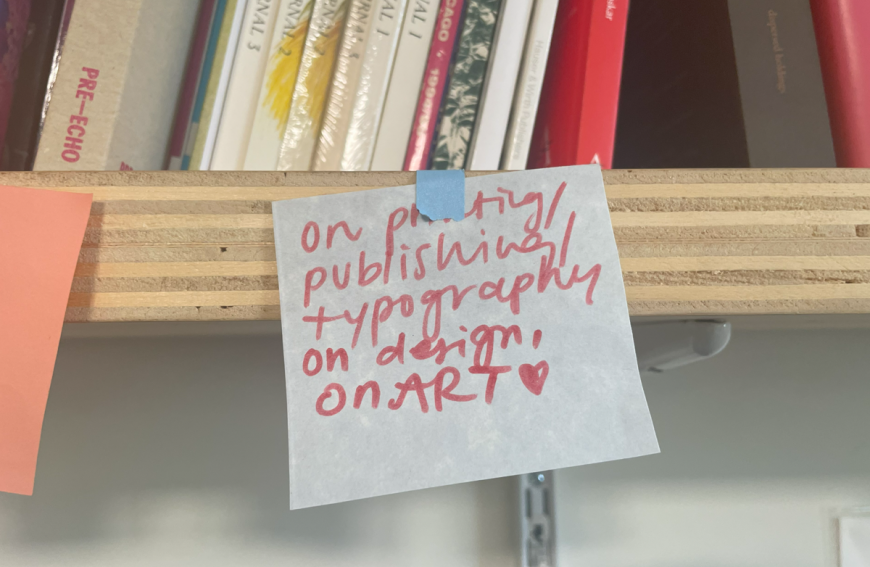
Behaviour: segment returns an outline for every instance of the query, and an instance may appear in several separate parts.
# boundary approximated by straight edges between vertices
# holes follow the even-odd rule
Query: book
[[[812,0],[812,7],[830,120],[837,163],[841,167],[870,167],[870,34],[870,4],[865,0]]]
[[[64,0],[33,0],[31,4],[30,16],[27,33],[23,44],[5,138],[3,142],[2,169],[8,171],[24,171],[32,168],[41,120],[41,115],[54,54],[64,10]]]
[[[428,56],[412,125],[411,133],[408,143],[403,169],[407,171],[415,171],[428,168],[433,139],[436,133],[439,111],[448,79],[454,49],[465,5],[465,0],[442,0],[436,22],[436,30]]]
[[[15,86],[20,61],[28,32],[28,23],[31,7],[31,0],[5,0],[0,3],[0,142],[5,142],[5,137],[10,114],[12,109]]]
[[[427,59],[433,38],[438,5],[437,0],[414,0],[409,6],[401,32],[392,74],[386,96],[381,120],[376,137],[371,169],[377,171],[398,171],[402,169],[414,119],[415,108],[420,92]]]
[[[809,0],[766,0],[760,3],[755,0],[728,0],[728,9],[731,26],[744,126],[750,167],[774,168],[785,167],[837,167]]]
[[[260,88],[269,56],[269,48],[277,17],[279,0],[248,0],[240,37],[236,49],[232,65],[232,69],[222,110],[210,164],[210,170],[243,170],[247,149],[251,134]]]
[[[479,106],[501,4],[501,0],[467,0],[463,25],[445,98],[441,111],[441,119],[436,143],[432,158],[431,169],[464,169]],[[495,71],[501,74],[502,68]]]
[[[834,167],[833,146],[808,0],[766,0],[762,3],[746,0],[711,0],[699,3],[692,0],[659,0],[633,4],[629,24],[614,166],[621,168]],[[697,21],[705,21],[705,27],[698,28]]]
[[[490,59],[481,95],[477,121],[474,126],[468,157],[466,162],[468,170],[498,170],[503,149],[528,27],[534,0],[504,0],[497,26]]]
[[[189,170],[195,144],[203,118],[203,114],[208,94],[208,88],[221,39],[221,35],[224,28],[224,22],[231,19],[232,11],[228,13],[228,9],[233,10],[236,4],[228,0],[218,0],[214,17],[211,26],[201,68],[189,125],[184,140],[181,166],[181,170]]]
[[[302,56],[303,47],[308,29],[314,0],[281,0],[278,19],[272,38],[269,50],[269,58],[261,86],[251,134],[246,153],[244,170],[276,170],[281,145]]]
[[[313,9],[309,31],[306,38],[300,67],[293,93],[279,157],[278,170],[306,171],[310,169],[319,134],[325,104],[340,39],[344,26],[349,0],[316,0]]]
[[[526,168],[543,83],[547,66],[548,58],[559,0],[536,0],[525,44],[525,48],[516,87],[501,159],[501,170],[522,170]]]
[[[181,170],[185,148],[185,144],[192,122],[193,110],[196,100],[211,35],[211,31],[216,18],[222,17],[220,12],[225,6],[225,0],[201,0],[199,12],[182,84],[182,88],[175,114],[174,124],[167,159],[167,169],[174,170]]]
[[[527,167],[534,168],[596,163],[607,170],[612,166],[613,151],[629,2],[625,0],[566,0],[559,5],[537,117]]]
[[[34,155],[33,160],[35,160],[35,153],[38,146],[39,139],[42,133],[56,80],[62,54],[68,32],[75,0],[64,0],[63,11],[55,45],[54,53],[52,58],[45,92],[45,96],[42,102],[42,110],[40,114],[37,136],[37,144],[34,150]]]
[[[370,169],[375,141],[400,34],[399,34],[408,0],[375,0],[373,11],[374,19],[367,43],[341,162],[341,171],[366,171]]]
[[[191,170],[208,170],[209,168],[231,72],[232,65],[243,23],[247,0],[227,0],[227,4],[221,24],[202,103],[199,122],[190,154],[190,160],[185,168]]]
[[[76,0],[34,165],[36,170],[111,170],[126,169],[159,170],[164,165],[176,102],[178,97],[198,8],[197,0]]]
[[[312,165],[312,170],[323,171],[336,171],[340,169],[342,156],[362,66],[366,43],[372,23],[372,0],[352,0],[338,53],[333,76],[324,112],[323,120]]]
[[[630,13],[625,51],[623,81],[619,105],[614,168],[733,168],[748,167],[749,162],[729,17],[727,0],[685,0],[649,1],[633,3]],[[696,24],[704,20],[704,27]]]

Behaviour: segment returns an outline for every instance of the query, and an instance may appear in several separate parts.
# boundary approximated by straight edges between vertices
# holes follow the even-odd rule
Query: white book
[[[532,135],[545,72],[558,5],[558,0],[537,0],[535,4],[516,90],[516,94],[506,137],[501,169],[508,170],[522,170],[526,168]]]
[[[337,59],[314,158],[312,168],[317,171],[339,171],[343,151],[353,108],[353,104],[361,72],[365,47],[372,21],[372,0],[352,0]]]
[[[244,166],[244,170],[265,171],[276,169],[290,105],[290,101],[293,93],[312,10],[313,0],[281,0],[277,20],[270,44],[268,60],[261,85],[250,137],[247,148]]]
[[[402,29],[392,75],[395,79],[391,80],[387,92],[386,101],[376,139],[371,169],[375,171],[398,171],[402,170],[413,123],[416,108],[432,40],[439,7],[439,0],[411,0]]]
[[[242,29],[248,0],[239,0],[236,5],[223,63],[215,92],[215,98],[203,144],[203,150],[199,165],[196,169],[204,171],[209,170],[216,140],[223,108],[225,102],[234,59]]]
[[[370,169],[378,127],[385,101],[385,97],[397,48],[400,28],[403,21],[407,0],[375,0],[374,19],[367,44],[358,88],[341,163],[341,171],[365,171]]]
[[[269,46],[277,17],[279,0],[248,0],[240,37],[233,62],[231,74],[210,165],[211,170],[242,170],[255,114],[260,86],[269,54]]]
[[[493,45],[493,51],[488,67],[476,123],[473,131],[467,170],[490,171],[498,170],[504,144],[528,27],[534,0],[504,0],[503,7]]]
[[[349,0],[315,0],[309,30],[306,38],[299,70],[291,102],[279,156],[278,169],[286,171],[310,171],[323,118],[323,114],[342,33],[344,28]]]

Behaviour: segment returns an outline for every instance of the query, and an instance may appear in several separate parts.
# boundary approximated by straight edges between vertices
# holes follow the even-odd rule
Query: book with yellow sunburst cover
[[[245,170],[263,171],[276,169],[283,136],[286,126],[310,21],[314,0],[281,0],[278,18],[272,37],[268,62],[260,90],[251,136],[248,144],[244,166]]]
[[[309,170],[320,130],[323,114],[339,43],[344,27],[349,0],[315,0],[298,74],[291,101],[277,169],[303,171]]]

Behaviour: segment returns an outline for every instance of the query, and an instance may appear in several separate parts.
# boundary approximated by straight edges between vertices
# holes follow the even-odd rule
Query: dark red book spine
[[[18,73],[18,68],[27,35],[31,0],[5,0],[0,3],[0,146],[3,145],[13,101],[14,88]]]
[[[870,167],[870,0],[812,0],[813,16],[837,163],[838,167]]]
[[[625,0],[561,0],[559,7],[530,152],[528,168],[536,168],[595,163],[608,170],[612,163],[619,93],[629,2]]]

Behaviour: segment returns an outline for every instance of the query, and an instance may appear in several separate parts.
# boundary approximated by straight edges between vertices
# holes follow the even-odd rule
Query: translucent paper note
[[[91,205],[92,195],[0,186],[0,491],[28,494],[32,493],[42,423],[71,284]]]
[[[427,222],[416,213],[414,186],[276,202],[273,207],[277,247],[288,404],[291,508],[300,508],[429,487],[639,456],[659,451],[638,373],[621,274],[599,167],[583,166],[467,178],[464,220]]]

